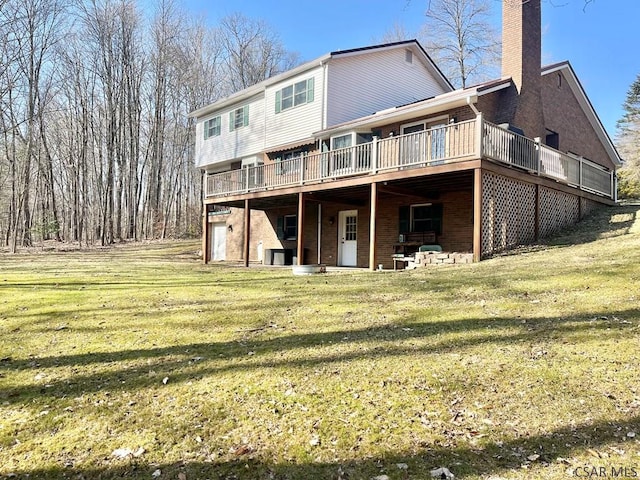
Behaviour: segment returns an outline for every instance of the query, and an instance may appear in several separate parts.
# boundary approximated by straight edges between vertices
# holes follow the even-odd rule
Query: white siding
[[[260,94],[244,102],[239,103],[198,119],[196,126],[196,167],[205,167],[232,160],[259,154],[264,148],[265,126],[264,94]],[[249,104],[249,125],[232,131],[229,130],[229,115],[231,111],[242,107]],[[221,135],[204,140],[203,128],[205,120],[221,115]]]
[[[397,48],[388,50],[367,52],[344,57],[333,58],[328,65],[328,86],[327,127],[372,114],[378,111],[432,97],[446,92],[421,61],[421,56],[414,51],[412,64],[406,61],[406,48]]]
[[[234,103],[199,118],[196,127],[196,166],[210,171],[228,168],[229,162],[259,155],[269,149],[309,138],[316,132],[335,125],[369,115],[378,111],[435,96],[446,92],[445,87],[435,79],[427,66],[422,63],[424,55],[416,48],[408,46],[413,52],[413,63],[407,62],[406,48],[395,48],[339,54],[323,65],[319,63],[289,78],[267,86],[264,90],[247,100]],[[314,77],[314,101],[278,113],[275,112],[276,93],[284,87]],[[249,125],[229,132],[229,112],[249,104]],[[204,121],[217,116],[221,116],[221,135],[205,140],[203,136]]]
[[[271,86],[265,91],[266,125],[266,149],[311,137],[313,133],[322,129],[323,105],[324,97],[323,74],[324,67],[319,67],[288,80]],[[313,102],[288,109],[279,113],[275,113],[276,92],[283,88],[312,77],[314,78],[314,98]]]

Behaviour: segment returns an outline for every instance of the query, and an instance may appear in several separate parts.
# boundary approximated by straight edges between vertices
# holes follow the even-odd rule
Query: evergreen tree
[[[622,158],[626,162],[619,172],[619,192],[621,197],[627,197],[640,198],[640,73],[628,90],[624,105],[623,103],[624,114],[617,124],[618,130],[616,140],[616,145]]]

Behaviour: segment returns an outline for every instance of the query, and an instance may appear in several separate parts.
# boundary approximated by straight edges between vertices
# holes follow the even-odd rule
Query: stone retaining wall
[[[429,252],[416,252],[414,262],[416,267],[437,264],[454,264],[473,263],[473,253],[448,253],[427,251]]]

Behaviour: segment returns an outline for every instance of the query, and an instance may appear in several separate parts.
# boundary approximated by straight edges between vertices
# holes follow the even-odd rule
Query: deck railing
[[[325,152],[301,155],[291,159],[206,176],[206,196],[212,197],[260,191],[321,182],[341,178],[361,176],[418,167],[426,167],[480,158],[484,158],[514,166],[534,174],[545,176],[574,187],[613,198],[613,172],[588,160],[563,153],[478,118],[473,120],[441,126],[423,131],[380,139],[374,137],[372,142]]]

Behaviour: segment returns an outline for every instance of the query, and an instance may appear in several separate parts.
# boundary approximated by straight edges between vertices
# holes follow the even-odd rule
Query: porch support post
[[[249,268],[250,243],[250,203],[248,199],[245,199],[244,204],[244,243],[243,248],[244,266]]]
[[[305,206],[305,202],[304,193],[300,192],[298,195],[298,204],[297,227],[297,265],[304,265],[304,226]]]
[[[484,127],[483,122],[484,122],[482,113],[478,112],[476,118],[476,126],[475,124],[476,129],[475,136],[476,134],[475,143],[475,150],[479,159],[482,159],[484,154],[483,149],[483,139]]]
[[[211,240],[210,235],[210,231],[208,227],[208,215],[209,207],[206,203],[203,208],[202,238],[202,255],[203,263],[205,264],[209,263],[210,258],[211,246],[210,247]]]
[[[482,257],[482,212],[483,208],[482,201],[483,194],[482,193],[482,169],[477,167],[474,171],[473,200],[473,216],[474,220],[473,225],[473,258],[474,262],[479,262]]]
[[[371,173],[375,174],[376,172],[377,174],[378,164],[378,142],[379,138],[377,136],[373,136],[371,146]]]
[[[370,208],[370,221],[369,254],[369,270],[374,271],[376,267],[376,238],[377,216],[377,207],[378,185],[376,182],[372,182],[371,185]]]

